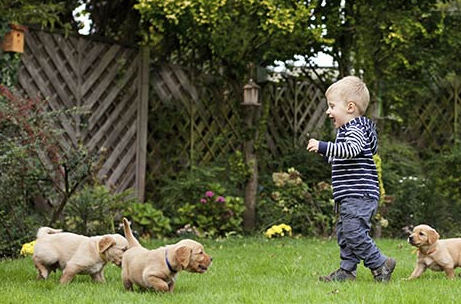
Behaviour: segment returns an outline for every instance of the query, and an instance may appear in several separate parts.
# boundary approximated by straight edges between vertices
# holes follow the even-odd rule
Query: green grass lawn
[[[35,281],[36,271],[30,257],[0,261],[0,303],[123,303],[322,303],[461,303],[461,279],[457,277],[454,281],[446,279],[444,273],[428,271],[419,279],[412,281],[403,280],[412,272],[416,258],[412,247],[403,240],[377,240],[378,245],[384,253],[397,259],[397,266],[391,282],[385,283],[374,282],[370,271],[360,265],[356,282],[340,283],[326,283],[318,282],[318,276],[335,270],[339,264],[339,250],[334,240],[298,239],[291,238],[267,240],[263,238],[238,238],[220,240],[202,240],[208,253],[213,256],[213,264],[206,274],[179,273],[174,294],[159,294],[151,292],[124,292],[120,277],[120,269],[111,265],[105,267],[106,284],[93,283],[89,276],[80,275],[70,284],[66,286],[59,285],[60,272],[53,273],[47,281]],[[162,240],[145,244],[149,249],[165,244]]]

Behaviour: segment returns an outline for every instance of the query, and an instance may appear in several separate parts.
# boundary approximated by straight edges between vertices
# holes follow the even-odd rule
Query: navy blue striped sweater
[[[323,154],[332,165],[332,175],[333,197],[336,203],[346,197],[361,197],[366,194],[373,198],[379,200],[380,194],[378,176],[376,166],[373,159],[373,155],[377,153],[378,144],[376,128],[375,124],[367,118],[363,117],[357,117],[340,127],[337,131],[335,143],[319,141],[319,146],[318,153]]]

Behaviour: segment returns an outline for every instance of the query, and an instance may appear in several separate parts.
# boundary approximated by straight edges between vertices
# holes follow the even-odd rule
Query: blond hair
[[[351,102],[355,104],[358,109],[360,115],[364,114],[369,104],[370,97],[368,89],[365,83],[359,78],[355,76],[347,76],[332,84],[327,90],[325,94],[327,97],[332,94],[338,94],[341,99],[346,103]]]

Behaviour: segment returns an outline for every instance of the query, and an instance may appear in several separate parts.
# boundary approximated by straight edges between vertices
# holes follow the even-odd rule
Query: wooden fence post
[[[256,197],[258,182],[258,165],[257,158],[254,147],[254,141],[257,135],[256,121],[260,110],[260,104],[258,100],[259,91],[260,87],[250,79],[249,83],[244,86],[244,100],[242,104],[245,118],[245,127],[246,129],[244,143],[244,158],[246,165],[251,169],[251,174],[245,185],[244,194],[244,200],[245,208],[243,216],[243,226],[246,231],[250,231],[255,228],[256,216]]]
[[[137,197],[139,202],[144,202],[145,196],[146,165],[147,149],[148,116],[149,85],[149,67],[150,55],[148,47],[142,47],[140,51],[139,74],[139,94],[137,112],[137,133],[136,174],[136,187]]]

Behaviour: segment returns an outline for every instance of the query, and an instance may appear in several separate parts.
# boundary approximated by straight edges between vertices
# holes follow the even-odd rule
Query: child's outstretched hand
[[[319,145],[319,141],[313,138],[311,138],[308,143],[307,148],[308,151],[311,152],[318,152]]]

